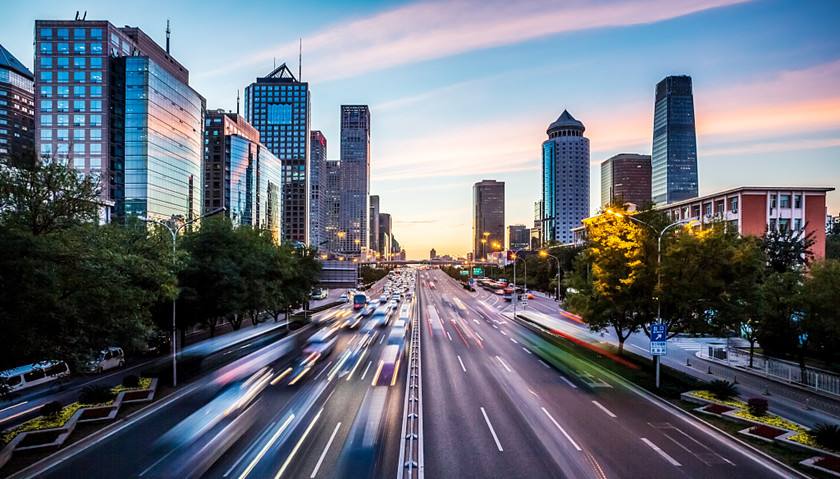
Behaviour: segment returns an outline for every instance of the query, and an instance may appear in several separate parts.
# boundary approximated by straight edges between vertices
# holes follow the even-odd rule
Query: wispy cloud
[[[609,0],[597,3],[581,0],[566,1],[538,0],[527,2],[512,2],[505,0],[463,0],[454,2],[438,1],[413,3],[364,18],[343,22],[304,37],[306,77],[319,81],[348,77],[401,65],[441,58],[476,50],[514,44],[551,35],[597,28],[626,26],[659,22],[711,9],[742,3],[747,0]],[[295,58],[299,46],[296,40],[255,53],[238,61],[226,62],[224,68],[203,72],[198,76],[216,76],[238,68],[266,63],[273,58]]]

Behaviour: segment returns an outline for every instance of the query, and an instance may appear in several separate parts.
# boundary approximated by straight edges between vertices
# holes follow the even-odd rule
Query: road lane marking
[[[267,428],[260,435],[245,452],[223,475],[223,477],[228,477],[233,470],[248,456],[250,455],[251,451],[255,449],[263,439],[269,433],[276,423],[276,420],[271,422]]]
[[[25,401],[0,409],[0,413],[4,412],[10,409],[16,408],[17,407],[22,406],[28,403],[30,401]]]
[[[363,381],[372,363],[372,360],[369,360],[365,369],[360,379]]]
[[[484,408],[480,407],[481,411],[483,415],[487,425],[492,435],[496,445],[499,452],[503,452],[503,449],[492,425]]]
[[[327,443],[311,475],[310,474],[310,479],[314,479],[316,476],[329,449],[341,425],[341,422],[338,422]]]
[[[550,366],[541,359],[539,361],[541,364],[547,368],[550,368]]]
[[[348,378],[347,376],[346,381],[350,381],[359,365],[363,360],[364,357],[367,353],[368,350],[369,349],[365,348],[349,373]]]
[[[0,418],[0,423],[5,422],[26,414],[39,409],[43,406],[41,405],[36,405],[32,407],[23,411],[18,412],[5,418],[1,419]],[[26,403],[24,402],[25,403],[21,403],[21,405]]]
[[[313,380],[317,380],[324,372],[328,370],[329,366],[333,363],[332,362],[331,360],[313,379]]]
[[[505,335],[506,337],[507,335],[507,334],[504,330],[500,330],[501,334]]]
[[[497,327],[494,323],[492,326],[496,329],[498,329],[498,325]]]
[[[447,336],[450,341],[452,341],[452,339],[451,335],[447,330],[446,332]]]
[[[305,440],[320,417],[324,409],[323,406],[307,427],[303,434],[290,453],[283,464],[274,477],[275,479],[279,479],[282,475],[296,454],[302,444]]]
[[[176,451],[173,449],[152,464],[141,472],[138,476],[138,477],[142,477],[151,470],[173,453]]]
[[[616,418],[617,416],[612,412],[604,406],[597,401],[592,399],[592,403],[600,409],[605,413],[612,418]]]
[[[473,320],[475,323],[480,325],[480,322],[478,320],[474,319]]]
[[[465,374],[466,372],[466,370],[463,362],[460,356],[461,355],[457,355],[458,360],[462,369]]]
[[[295,416],[294,414],[290,414],[284,422],[272,436],[269,440],[250,463],[239,477],[239,479],[245,479],[256,466],[256,465],[273,445],[293,420]]]
[[[514,343],[518,344],[518,341],[514,338],[510,337],[509,339]]]
[[[534,354],[529,350],[523,346],[522,348],[527,354],[532,355]]]
[[[276,376],[270,383],[273,386],[280,382],[280,381],[294,370],[290,367],[289,366],[286,370]]]
[[[475,336],[481,341],[483,342],[485,340],[476,332],[474,332]]]
[[[577,386],[567,378],[565,376],[561,375],[560,374],[560,378],[565,382],[571,387],[575,389],[577,389]]]
[[[557,421],[552,417],[545,407],[541,407],[542,410],[551,421],[561,432],[577,451],[582,451],[582,449]]]
[[[536,392],[535,393],[532,389],[528,388],[528,391],[533,395],[536,397],[539,397]]]
[[[496,357],[497,359],[508,372],[512,372],[512,371],[508,366],[502,359],[500,356],[496,355]]]
[[[671,464],[676,467],[680,467],[681,464],[656,445],[646,438],[642,437],[641,440],[650,447],[662,457]]]

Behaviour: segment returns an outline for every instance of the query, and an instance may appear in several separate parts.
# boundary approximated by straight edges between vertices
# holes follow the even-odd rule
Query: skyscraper
[[[379,231],[380,227],[379,223],[380,205],[380,197],[377,195],[370,195],[369,222],[369,244],[368,246],[371,251],[379,252],[379,237],[380,233]]]
[[[530,229],[521,223],[517,225],[508,225],[508,249],[513,250],[528,249],[530,246]]]
[[[379,225],[380,233],[379,246],[380,248],[379,253],[386,259],[392,258],[392,224],[391,215],[387,213],[380,213],[379,218]]]
[[[310,134],[310,204],[309,221],[310,245],[321,250],[326,249],[326,237],[323,232],[326,225],[325,214],[326,166],[326,139],[321,131],[313,130]]]
[[[473,189],[473,248],[475,258],[482,259],[486,257],[489,252],[500,251],[504,248],[505,240],[505,183],[493,180],[484,180],[474,184]]]
[[[370,113],[367,105],[341,105],[341,134],[340,157],[341,180],[340,227],[344,235],[339,249],[344,253],[357,254],[367,248],[369,240],[368,234],[370,157]]]
[[[651,190],[653,203],[664,204],[696,197],[698,193],[698,173],[692,83],[691,76],[668,76],[656,85],[653,133]]]
[[[620,201],[623,204],[630,203],[639,208],[643,208],[651,202],[651,157],[647,155],[621,153],[601,162],[601,206]]]
[[[548,128],[547,133],[549,138],[542,143],[543,155],[542,171],[543,175],[543,229],[542,242],[572,243],[571,229],[580,225],[581,221],[589,215],[589,165],[590,157],[589,140],[583,136],[585,129],[583,123],[577,120],[565,110]]]
[[[34,160],[34,137],[35,133],[34,118],[34,75],[16,58],[0,44],[0,160],[13,158],[17,161],[29,162]]]
[[[245,117],[259,131],[261,140],[282,162],[281,229],[284,241],[292,241],[308,244],[309,230],[309,153],[310,97],[307,82],[298,81],[284,62],[265,77],[259,78],[245,89]]]
[[[327,160],[325,163],[325,192],[323,196],[324,200],[324,234],[325,238],[321,241],[326,241],[326,249],[331,252],[339,252],[339,227],[341,176],[340,166],[338,160]]]
[[[113,207],[103,209],[102,221],[109,221],[111,213],[119,217],[134,215],[165,220],[176,214],[190,220],[201,212],[203,124],[206,100],[189,87],[189,71],[137,27],[117,27],[106,21],[76,20],[37,20],[35,26],[35,90],[39,98],[35,105],[36,117],[36,151],[41,157],[55,158],[82,172],[101,176],[103,203]]]
[[[204,213],[224,207],[226,214],[236,226],[246,226],[269,231],[275,240],[279,242],[280,232],[279,214],[281,207],[280,203],[281,165],[278,158],[259,142],[259,133],[240,115],[219,110],[207,111],[205,122],[205,133],[206,143],[204,163]]]

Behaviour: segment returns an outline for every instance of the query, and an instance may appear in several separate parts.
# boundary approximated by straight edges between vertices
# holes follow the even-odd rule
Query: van
[[[89,373],[100,373],[107,370],[119,367],[123,367],[125,364],[125,358],[122,348],[116,347],[109,347],[99,352],[88,361],[87,361],[83,367],[84,372]]]
[[[12,369],[0,372],[0,381],[8,390],[8,392],[13,392],[25,389],[59,379],[70,374],[69,368],[65,361],[52,360],[48,360],[22,366]]]

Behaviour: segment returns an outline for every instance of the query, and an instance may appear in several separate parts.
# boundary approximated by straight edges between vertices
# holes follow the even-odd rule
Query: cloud
[[[514,44],[546,36],[589,29],[626,26],[659,22],[711,9],[742,3],[747,0],[611,0],[595,3],[582,0],[536,0],[528,2],[512,2],[505,0],[463,0],[459,1],[438,1],[413,3],[356,20],[346,20],[303,38],[307,78],[323,81],[349,77],[402,65],[443,58],[472,51]],[[299,46],[296,40],[260,51],[242,59],[225,62],[225,67],[197,74],[201,76],[217,76],[243,67],[265,64],[273,58],[295,58]]]

